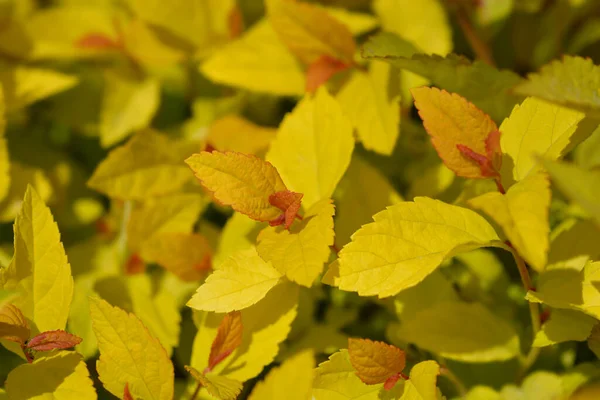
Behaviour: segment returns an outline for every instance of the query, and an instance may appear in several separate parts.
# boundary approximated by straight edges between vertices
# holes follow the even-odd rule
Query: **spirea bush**
[[[600,192],[600,1],[590,0],[4,0],[0,10],[0,399],[257,400],[582,400],[600,397]]]

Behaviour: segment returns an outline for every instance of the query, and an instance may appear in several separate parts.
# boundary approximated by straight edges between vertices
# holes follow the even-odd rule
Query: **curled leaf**
[[[227,314],[220,323],[218,328],[217,335],[212,343],[208,366],[205,372],[211,371],[214,367],[232,353],[242,342],[243,327],[241,314],[238,310]]]
[[[62,330],[55,330],[41,333],[32,338],[25,347],[29,350],[40,351],[62,350],[74,347],[82,342],[82,338]]]
[[[284,223],[287,230],[290,227],[296,217],[301,205],[303,194],[287,190],[272,194],[269,197],[269,203],[285,213],[268,223],[272,226],[277,226]]]

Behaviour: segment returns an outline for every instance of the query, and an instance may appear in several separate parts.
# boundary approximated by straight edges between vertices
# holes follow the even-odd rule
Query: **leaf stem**
[[[506,242],[514,258],[522,280],[523,285],[526,291],[535,291],[525,262],[514,247],[508,242]],[[531,347],[527,355],[522,359],[520,368],[516,379],[520,382],[528,370],[535,362],[540,352],[541,348],[531,346]],[[533,341],[541,328],[541,322],[539,308],[538,304],[530,301],[528,302],[532,323],[532,327]]]
[[[197,397],[202,387],[202,384],[200,383],[198,383],[195,390],[190,399],[191,400],[196,400]]]
[[[466,396],[467,392],[466,388],[463,382],[449,369],[445,366],[441,366],[440,371],[440,375],[444,376],[453,384],[458,393],[460,398],[464,398]]]
[[[464,35],[474,52],[477,58],[478,58],[490,66],[495,66],[495,64],[490,47],[488,45],[482,38],[475,29],[466,8],[459,6],[456,10],[456,15],[457,21]]]

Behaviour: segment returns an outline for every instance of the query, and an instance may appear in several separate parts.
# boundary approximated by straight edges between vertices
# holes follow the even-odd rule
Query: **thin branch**
[[[440,367],[440,374],[448,379],[454,386],[459,395],[460,398],[464,398],[467,394],[467,390],[463,382],[449,369],[445,366]]]
[[[202,384],[200,383],[198,383],[194,392],[190,398],[190,400],[196,400],[197,397],[202,387]]]
[[[463,7],[459,6],[456,10],[457,21],[463,33],[477,57],[484,62],[491,66],[496,66],[492,55],[492,52],[487,42],[483,40],[483,39],[475,29],[473,25],[467,10]]]

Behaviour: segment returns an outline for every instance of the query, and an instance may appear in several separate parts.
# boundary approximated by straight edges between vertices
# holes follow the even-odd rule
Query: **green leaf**
[[[437,353],[447,358],[467,362],[482,363],[496,361],[507,360],[517,356],[520,352],[519,338],[513,326],[506,321],[496,316],[480,304],[476,303],[450,302],[442,302],[415,314],[413,318],[404,319],[398,329],[397,335],[404,340],[432,352]]]
[[[97,396],[86,365],[82,360],[80,355],[74,352],[61,351],[57,353],[53,353],[48,356],[38,358],[31,364],[24,364],[14,369],[9,375],[6,382],[6,390],[10,399],[19,400],[45,399],[64,400],[76,399],[89,400],[95,400]]]
[[[600,94],[597,90],[600,86],[600,67],[595,65],[591,59],[566,55],[560,60],[556,60],[542,67],[538,73],[529,74],[528,79],[515,87],[515,91],[521,95],[537,97],[555,103],[571,107],[596,116],[600,116]]]
[[[429,79],[433,84],[450,92],[456,93],[464,97],[488,114],[496,121],[500,121],[509,114],[518,99],[509,93],[510,89],[520,81],[519,75],[507,70],[498,70],[480,61],[472,62],[464,57],[451,54],[445,57],[437,55],[407,54],[407,46],[400,42],[391,40],[389,36],[382,36],[378,35],[369,40],[364,46],[362,54],[364,58],[386,61],[398,68],[410,71]],[[489,95],[494,92],[494,96]]]
[[[597,320],[578,311],[565,309],[551,309],[550,318],[542,325],[542,329],[537,334],[534,340],[533,346],[538,347],[543,347],[567,341],[585,341],[590,335],[593,327],[597,322]]]
[[[570,198],[584,209],[596,223],[600,226],[600,195],[600,171],[595,170],[589,171],[582,169],[570,164],[547,161],[543,160],[542,163],[550,175],[554,184]]]
[[[336,285],[342,290],[355,291],[362,296],[377,295],[381,298],[390,296],[416,285],[435,270],[443,260],[457,253],[485,246],[493,245],[499,238],[491,226],[480,216],[471,210],[446,204],[440,201],[427,198],[417,198],[412,202],[401,202],[373,216],[374,222],[364,226],[352,235],[352,241],[340,251],[338,260],[333,263],[324,278],[324,283]]]

